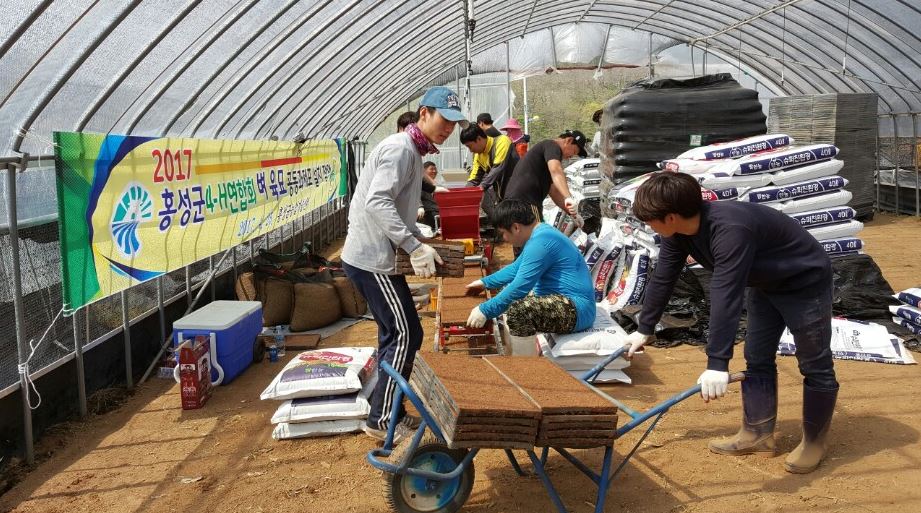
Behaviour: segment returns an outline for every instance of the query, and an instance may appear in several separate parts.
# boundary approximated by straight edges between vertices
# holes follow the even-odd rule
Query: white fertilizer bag
[[[893,316],[899,317],[917,325],[921,325],[921,309],[912,306],[904,305],[900,305],[896,306],[889,306],[889,309]]]
[[[775,185],[784,185],[812,179],[835,175],[842,169],[844,162],[836,159],[832,159],[827,161],[795,168],[783,170],[770,174],[771,183]]]
[[[711,160],[737,158],[752,154],[790,146],[794,143],[793,138],[785,134],[766,134],[741,139],[734,141],[703,146],[685,151],[675,158],[680,159]]]
[[[800,225],[808,229],[814,227],[831,224],[839,223],[854,219],[856,216],[856,212],[853,208],[845,206],[841,206],[792,214],[788,214],[800,223]]]
[[[898,317],[892,317],[892,322],[907,329],[915,334],[921,335],[921,325],[917,324],[911,322],[906,319]]]
[[[281,440],[314,437],[329,436],[357,432],[361,430],[365,420],[359,419],[349,419],[345,420],[340,420],[300,423],[278,423],[273,431],[272,436],[275,440]]]
[[[750,189],[746,187],[727,187],[725,188],[717,189],[715,188],[710,190],[717,196],[716,201],[737,200],[744,196],[747,191]]]
[[[901,339],[890,334],[884,326],[875,323],[837,318],[833,318],[831,322],[832,326],[831,347],[833,358],[883,363],[898,364],[916,364],[913,356],[904,347]],[[778,353],[785,355],[795,355],[796,347],[792,335],[787,328],[782,335],[778,349]]]
[[[544,334],[551,349],[551,355],[556,358],[567,356],[582,356],[589,355],[602,356],[609,355],[624,345],[624,341],[627,335],[625,331],[611,318],[607,310],[602,305],[596,305],[596,318],[592,327],[581,332],[565,334]]]
[[[707,173],[713,168],[725,162],[724,160],[700,160],[679,158],[663,160],[659,165],[660,169],[668,171],[697,175]]]
[[[917,308],[921,308],[921,288],[909,288],[895,294],[893,297],[906,304]]]
[[[611,290],[606,298],[608,308],[610,312],[618,311],[625,306],[639,303],[642,298],[648,278],[651,260],[647,249],[631,249],[627,251],[623,270],[617,282],[612,285]]]
[[[730,187],[745,188],[753,188],[762,187],[770,184],[772,175],[768,174],[739,175],[735,175],[724,173],[704,173],[706,174],[695,175],[702,187],[710,189],[721,189]]]
[[[844,188],[849,182],[844,178],[839,176],[831,176],[789,184],[782,186],[768,186],[750,190],[740,197],[740,201],[746,201],[754,203],[766,203],[791,200],[837,191]]]
[[[600,345],[602,351],[610,351],[603,355],[599,355],[597,350],[590,349],[583,353],[559,356],[554,355],[553,348],[560,344],[556,341],[556,336],[548,334],[538,334],[537,339],[542,355],[550,359],[562,368],[566,370],[579,371],[585,371],[591,369],[601,361],[603,357],[609,355],[620,347],[613,347],[615,340],[611,340]],[[629,367],[630,361],[622,357],[611,362],[605,369],[621,369]],[[619,335],[615,337],[611,337],[622,341],[622,337]],[[604,315],[609,315],[605,309]]]
[[[294,399],[283,402],[276,411],[271,420],[272,424],[285,423],[295,423],[353,419],[365,419],[369,413],[370,407],[368,399],[373,391],[377,381],[377,373],[372,373],[360,392],[348,394]]]
[[[285,365],[259,397],[263,400],[273,399],[280,400],[354,393],[362,389],[363,384],[376,369],[376,348],[366,347],[343,347],[302,352]]]
[[[846,205],[852,198],[852,193],[846,190],[839,190],[834,192],[803,198],[774,203],[768,203],[768,205],[786,214],[790,214]]]
[[[819,240],[820,244],[829,256],[836,256],[860,253],[863,249],[863,242],[861,239],[854,237],[846,237],[844,238],[823,240]]]
[[[818,240],[837,239],[854,236],[863,229],[863,223],[855,220],[850,220],[842,223],[807,228],[807,231]]]
[[[744,156],[738,159],[728,161],[711,169],[711,172],[718,172],[741,175],[775,172],[832,159],[838,154],[838,148],[833,145],[825,144],[817,144],[808,146],[781,148],[782,149]]]

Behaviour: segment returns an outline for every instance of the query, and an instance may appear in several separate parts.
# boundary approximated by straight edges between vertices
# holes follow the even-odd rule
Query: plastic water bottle
[[[269,346],[268,350],[269,360],[271,362],[277,362],[278,360],[278,349],[275,343],[273,343]]]
[[[281,328],[278,326],[275,327],[274,337],[275,345],[277,349],[277,356],[281,357],[285,356],[285,337],[281,332]]]

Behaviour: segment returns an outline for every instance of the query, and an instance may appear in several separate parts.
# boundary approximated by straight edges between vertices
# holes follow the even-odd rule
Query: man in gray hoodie
[[[367,301],[378,325],[378,362],[387,362],[408,379],[412,371],[415,354],[422,344],[423,332],[405,276],[396,274],[395,253],[399,247],[408,253],[416,275],[428,278],[435,274],[435,262],[442,263],[437,252],[423,241],[416,224],[417,211],[423,177],[422,161],[425,155],[439,152],[434,144],[442,144],[453,131],[456,123],[466,124],[457,95],[446,87],[433,87],[428,90],[420,101],[418,122],[407,125],[404,131],[387,137],[373,149],[359,178],[350,205],[348,231],[342,253],[343,269]],[[391,418],[391,405],[397,384],[385,374],[379,371],[377,384],[371,399],[370,413],[364,429],[368,435],[383,440],[391,422],[400,422],[395,431],[394,443],[407,434],[412,423],[404,421],[405,412],[401,411],[398,418]]]

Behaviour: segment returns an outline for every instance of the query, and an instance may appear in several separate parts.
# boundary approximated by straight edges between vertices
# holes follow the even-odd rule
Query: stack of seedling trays
[[[486,359],[500,372],[519,387],[531,400],[541,408],[541,420],[535,445],[540,446],[575,448],[585,448],[610,446],[616,437],[617,415],[617,406],[588,384],[574,377],[548,359],[539,357],[511,357]]]
[[[439,289],[436,307],[436,325],[438,332],[436,336],[436,351],[460,350],[467,351],[471,354],[495,354],[498,350],[496,337],[491,319],[483,328],[467,328],[466,322],[472,309],[491,297],[490,292],[486,291],[485,295],[473,296],[466,296],[466,285],[482,276],[482,269],[478,267],[474,268],[467,267],[465,278],[444,277],[439,280]],[[460,348],[452,339],[460,339],[464,344]]]
[[[540,418],[540,409],[524,396],[488,363],[481,358],[457,355],[419,354],[416,359],[410,383],[438,424],[451,448],[532,448],[537,437]]]
[[[417,358],[411,380],[411,385],[441,428],[449,446],[460,448],[530,448],[534,446],[548,446],[564,448],[584,448],[610,446],[616,437],[617,409],[613,402],[585,383],[571,376],[547,359],[536,357],[494,357],[480,358],[457,355],[420,354]]]
[[[463,242],[456,241],[426,240],[425,243],[433,247],[442,259],[443,264],[436,264],[436,276],[464,277],[464,259],[465,255]],[[399,249],[396,254],[396,269],[398,273],[406,275],[414,275],[415,273],[408,254],[404,250]]]

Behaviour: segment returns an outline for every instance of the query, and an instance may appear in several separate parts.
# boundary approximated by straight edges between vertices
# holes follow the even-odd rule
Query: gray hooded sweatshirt
[[[358,180],[350,205],[348,230],[341,257],[343,261],[354,267],[373,273],[395,274],[395,252],[398,247],[410,253],[419,247],[422,236],[416,225],[417,211],[419,206],[422,177],[422,158],[408,134],[398,133],[389,136],[379,143],[370,154]]]

